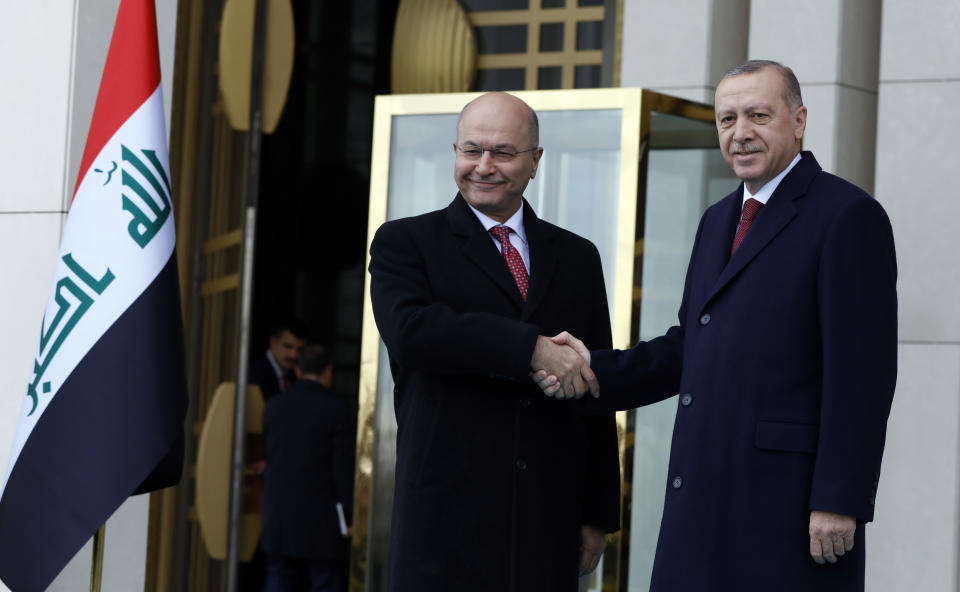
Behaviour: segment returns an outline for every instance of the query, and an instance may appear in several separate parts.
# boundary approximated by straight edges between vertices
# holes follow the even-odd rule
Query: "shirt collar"
[[[801,157],[799,152],[788,166],[779,174],[771,180],[766,183],[756,194],[751,194],[744,183],[742,205],[749,199],[754,199],[766,205],[768,201],[782,180],[791,169],[800,161]]]
[[[269,349],[266,352],[266,356],[275,373],[278,378],[282,378],[283,374],[284,374],[282,370]]]
[[[523,209],[522,204],[518,211],[502,224],[512,229],[525,245],[527,242],[523,221]],[[494,226],[499,226],[501,223],[491,218],[478,210],[468,203],[467,204],[479,220],[487,232]]]

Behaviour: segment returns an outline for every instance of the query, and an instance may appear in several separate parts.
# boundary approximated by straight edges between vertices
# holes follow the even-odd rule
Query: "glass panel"
[[[511,68],[509,69],[481,69],[477,71],[477,90],[482,91],[497,91],[520,90],[525,88],[525,68]]]
[[[540,31],[540,44],[539,48],[540,52],[558,52],[563,50],[563,39],[564,23],[547,23],[541,24]]]
[[[459,0],[460,2],[468,12],[496,11],[497,10],[527,10],[529,7],[529,0]]]
[[[576,50],[603,50],[603,21],[584,21],[577,23],[576,44]]]
[[[562,8],[566,6],[566,0],[542,0],[541,7],[544,8]]]
[[[527,48],[527,25],[507,25],[478,27],[474,28],[477,38],[478,53],[482,55],[510,53],[524,53]]]
[[[538,68],[538,89],[542,89],[546,90],[551,89],[560,89],[562,86],[562,67],[557,66],[553,67],[542,67]]]
[[[574,88],[599,88],[601,85],[602,66],[598,65],[577,65],[574,70]]]
[[[676,324],[687,265],[700,216],[705,209],[736,188],[739,183],[719,152],[714,124],[661,113],[651,113],[650,149],[647,156],[646,186],[643,191],[644,219],[639,333],[642,340],[662,335],[669,327]],[[663,506],[665,482],[677,400],[671,399],[635,411],[635,436],[633,466],[633,497],[630,529],[629,592],[648,591]]]
[[[603,6],[606,0],[578,0],[578,6],[582,7],[595,6]]]

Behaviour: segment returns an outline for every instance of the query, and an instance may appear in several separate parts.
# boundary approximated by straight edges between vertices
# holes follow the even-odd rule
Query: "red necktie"
[[[523,300],[526,300],[529,285],[529,281],[527,271],[521,256],[517,250],[511,243],[508,236],[514,231],[510,228],[502,225],[490,228],[490,231],[501,244],[503,256],[508,266],[520,292]]]
[[[731,258],[738,248],[751,227],[756,216],[764,205],[756,199],[750,198],[745,203],[743,208],[742,215],[739,225],[736,231],[731,250]]]

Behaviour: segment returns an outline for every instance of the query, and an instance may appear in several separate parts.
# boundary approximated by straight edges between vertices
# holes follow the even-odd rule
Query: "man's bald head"
[[[539,122],[536,112],[520,99],[510,94],[502,92],[490,92],[482,95],[467,103],[460,112],[457,125],[457,132],[459,138],[463,119],[468,110],[475,106],[488,107],[494,111],[502,109],[518,109],[524,112],[527,123],[525,131],[530,141],[528,148],[539,146]]]
[[[497,221],[504,222],[522,206],[522,194],[530,180],[534,178],[543,149],[538,146],[538,125],[536,115],[526,103],[508,93],[486,93],[465,106],[458,121],[456,142],[453,146],[455,153],[454,176],[461,194],[468,204]]]

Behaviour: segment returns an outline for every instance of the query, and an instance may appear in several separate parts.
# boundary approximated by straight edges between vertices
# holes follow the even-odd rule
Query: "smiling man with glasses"
[[[581,329],[594,347],[611,347],[610,325],[599,254],[591,242],[539,219],[522,196],[543,155],[536,113],[522,101],[506,93],[490,93],[473,100],[461,111],[454,148],[454,178],[460,192],[446,209],[383,224],[371,245],[371,297],[377,324],[391,360],[398,430],[388,583],[390,592],[577,591],[577,575],[594,570],[605,546],[604,534],[619,528],[619,467],[616,429],[612,413],[587,417],[579,397],[597,385],[587,363],[576,351],[546,338],[573,324]],[[557,369],[563,389],[545,398],[528,375],[542,364]]]

